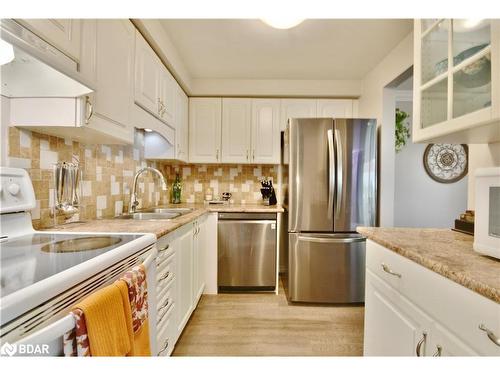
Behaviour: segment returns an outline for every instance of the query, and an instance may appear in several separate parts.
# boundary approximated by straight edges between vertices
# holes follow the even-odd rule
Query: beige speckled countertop
[[[46,230],[57,231],[82,232],[92,232],[99,233],[108,232],[149,233],[153,233],[159,238],[194,220],[199,217],[208,212],[263,212],[280,213],[284,211],[281,206],[267,206],[255,204],[241,205],[234,204],[224,205],[184,204],[175,204],[177,205],[160,206],[164,208],[170,207],[175,208],[193,208],[191,212],[169,220],[139,220],[112,218],[106,218],[81,222],[70,223],[57,226]]]
[[[423,266],[500,304],[500,260],[480,255],[473,251],[473,236],[464,234],[447,229],[388,228],[358,227],[357,231],[371,240]]]

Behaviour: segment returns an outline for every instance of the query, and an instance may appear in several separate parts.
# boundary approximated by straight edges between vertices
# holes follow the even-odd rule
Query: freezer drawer
[[[293,302],[341,303],[364,302],[365,268],[365,239],[358,234],[335,234],[289,233],[289,274],[288,287],[289,299]]]
[[[218,286],[220,291],[233,289],[248,290],[275,290],[276,282],[276,240],[277,236],[276,229],[276,214],[273,219],[260,219],[254,215],[250,220],[241,215],[237,218],[229,218],[227,214],[219,216],[218,227]]]

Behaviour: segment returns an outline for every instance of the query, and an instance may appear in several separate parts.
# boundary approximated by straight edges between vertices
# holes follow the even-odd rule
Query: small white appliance
[[[473,247],[476,252],[496,258],[500,260],[500,167],[478,168],[475,174],[475,214],[474,237]]]
[[[6,343],[20,342],[54,326],[53,331],[57,331],[57,321],[68,321],[67,316],[73,305],[96,290],[112,283],[125,271],[147,259],[154,266],[147,269],[149,283],[151,279],[154,291],[155,263],[150,261],[156,256],[156,237],[152,234],[101,233],[83,233],[34,231],[29,210],[34,208],[36,203],[33,187],[28,173],[22,169],[0,167],[0,219],[1,229],[0,252],[0,346]],[[42,337],[55,337],[51,343],[49,355],[61,354],[63,341],[49,332]]]

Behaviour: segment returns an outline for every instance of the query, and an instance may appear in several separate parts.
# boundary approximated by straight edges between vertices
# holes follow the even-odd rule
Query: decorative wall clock
[[[423,163],[426,171],[431,178],[441,183],[453,183],[458,181],[468,174],[468,146],[465,144],[429,144],[425,150],[423,158]]]

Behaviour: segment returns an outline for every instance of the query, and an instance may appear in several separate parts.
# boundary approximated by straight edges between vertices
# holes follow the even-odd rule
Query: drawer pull
[[[486,333],[488,337],[495,345],[500,346],[500,338],[497,336],[483,324],[480,324],[478,328],[486,332]]]
[[[170,246],[169,244],[168,244],[163,247],[164,248],[159,249],[159,252],[162,252],[168,250]]]
[[[164,346],[163,347],[158,353],[158,355],[162,354],[165,350],[166,351],[169,345],[169,341],[168,338],[165,342]]]
[[[157,280],[160,281],[164,280],[169,277],[170,273],[170,271],[165,272],[162,276],[161,274],[160,278]]]
[[[158,319],[157,317],[157,325],[161,324],[163,320],[172,309],[174,307],[170,307],[170,308],[164,311]],[[172,306],[174,305],[169,305]]]
[[[416,353],[417,357],[421,357],[422,356],[421,352],[421,348],[423,344],[424,344],[426,340],[427,334],[428,333],[424,332],[422,333],[422,337],[417,344],[416,349]]]
[[[400,278],[403,276],[399,273],[393,271],[384,263],[381,264],[383,270],[387,273],[397,277]]]
[[[437,349],[435,353],[434,352],[433,357],[441,357],[442,353],[442,347],[440,345],[436,345],[436,349]]]
[[[171,301],[169,300],[171,299],[167,299],[167,301],[161,306],[160,306],[158,310],[160,311],[161,310],[169,306]]]

